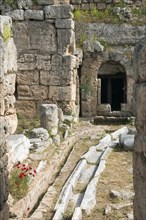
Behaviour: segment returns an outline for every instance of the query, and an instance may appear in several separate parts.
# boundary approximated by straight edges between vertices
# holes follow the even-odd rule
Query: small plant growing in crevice
[[[85,83],[83,83],[80,85],[80,89],[84,92],[88,94],[92,94],[93,92],[93,87],[91,81],[92,80],[87,79]]]
[[[83,32],[82,35],[80,37],[79,41],[76,42],[77,48],[82,48],[83,44],[83,43],[87,38],[85,34]]]
[[[4,24],[2,37],[3,37],[4,42],[7,42],[12,36],[12,32],[11,28],[8,24]]]
[[[4,3],[7,5],[11,6],[15,5],[16,1],[14,0],[4,0]]]

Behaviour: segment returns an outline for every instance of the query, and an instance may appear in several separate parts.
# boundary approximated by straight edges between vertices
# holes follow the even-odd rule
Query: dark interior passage
[[[101,80],[101,102],[102,104],[106,104],[107,103],[111,105],[111,110],[114,111],[120,111],[121,109],[121,103],[126,103],[126,78],[124,73],[116,73],[118,74],[108,75],[100,75],[99,77]]]
[[[122,78],[119,78],[115,79],[117,78],[113,79],[115,78],[111,79],[111,100],[112,98],[111,103],[111,107],[112,111],[115,110],[121,110],[121,103],[124,103],[124,98],[123,100],[124,95],[123,93],[124,83]]]

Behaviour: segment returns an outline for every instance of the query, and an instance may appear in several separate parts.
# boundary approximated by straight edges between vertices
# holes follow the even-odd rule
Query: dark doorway
[[[117,110],[117,111],[121,110],[121,103],[125,103],[124,102],[123,96],[124,97],[123,91],[124,85],[123,78],[115,78],[111,79],[111,100],[112,98],[111,103],[111,109],[112,111]]]
[[[111,110],[114,111],[120,111],[121,109],[121,103],[126,103],[126,78],[125,73],[116,73],[118,74],[108,75],[100,75],[99,77],[101,80],[101,103],[103,104],[107,104],[107,103],[111,105]]]

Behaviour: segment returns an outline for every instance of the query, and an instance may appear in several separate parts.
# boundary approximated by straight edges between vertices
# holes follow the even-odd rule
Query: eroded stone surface
[[[6,154],[6,140],[7,136],[15,132],[17,125],[17,120],[16,113],[14,105],[15,101],[14,93],[15,89],[15,83],[17,66],[16,55],[16,48],[14,44],[14,42],[11,36],[10,36],[6,39],[4,33],[5,35],[6,27],[11,33],[12,23],[10,17],[4,16],[0,16],[0,36],[1,34],[0,43],[0,49],[1,47],[0,54],[0,219],[7,220],[9,219],[9,211],[8,207],[6,203],[8,198],[9,192],[9,186],[7,166],[8,162],[8,158]]]
[[[135,139],[134,152],[134,188],[135,192],[134,205],[134,219],[139,220],[144,220],[146,217],[146,211],[145,207],[146,203],[145,197],[146,197],[146,148],[145,134],[146,132],[145,125],[145,103],[146,97],[145,93],[146,89],[145,80],[145,74],[146,52],[146,39],[145,39],[140,43],[135,50],[135,72],[137,77],[137,83],[135,92],[136,106],[136,124],[137,134]]]

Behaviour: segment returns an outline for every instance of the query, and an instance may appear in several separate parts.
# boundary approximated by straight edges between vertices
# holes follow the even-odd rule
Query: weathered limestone
[[[146,99],[146,68],[145,70],[146,64],[146,38],[144,38],[143,42],[140,42],[137,46],[135,50],[135,72],[137,79],[137,83],[135,88],[136,114],[136,124],[137,134],[135,139],[134,152],[134,188],[135,192],[134,205],[134,219],[137,220],[145,220],[146,218],[146,208],[145,210],[146,204],[146,142],[145,137],[146,133],[145,124],[145,117],[146,107],[145,103]]]
[[[9,218],[9,211],[6,202],[8,198],[9,191],[9,187],[7,167],[8,160],[6,153],[6,140],[7,136],[15,132],[17,125],[17,121],[16,112],[14,106],[15,99],[14,95],[15,87],[15,82],[17,66],[16,61],[16,50],[12,37],[12,22],[10,18],[11,17],[4,16],[0,16],[0,72],[0,219],[4,220],[8,220]]]
[[[128,134],[126,135],[121,135],[120,138],[120,143],[123,148],[125,149],[123,150],[128,150],[129,152],[129,150],[133,151],[134,147],[134,143],[135,135],[133,134]]]
[[[134,45],[141,39],[142,39],[145,33],[145,26],[133,26],[129,24],[115,24],[95,23],[83,24],[76,22],[75,29],[77,43],[82,37],[83,33],[85,34],[83,45],[84,56],[80,74],[81,78],[81,106],[82,113],[81,111],[82,116],[89,117],[99,115],[97,116],[121,117],[125,117],[133,115],[134,104],[133,95],[133,87],[135,84],[135,74],[133,74],[133,55]],[[115,90],[117,91],[114,97],[114,92],[110,94],[110,91],[114,91],[114,84],[115,80],[118,84],[118,77],[122,79],[124,84],[121,84],[121,89],[118,95],[118,90],[116,87]],[[120,98],[118,102],[117,96]]]
[[[50,19],[48,18],[54,19],[52,18],[57,19],[55,18],[60,19],[60,18],[63,19],[72,18],[73,16],[71,12],[72,9],[73,11],[73,7],[71,5],[61,6],[57,6],[53,5],[55,6],[45,6],[44,10],[46,19]]]
[[[57,105],[53,104],[43,104],[42,106],[41,104],[40,113],[40,123],[43,128],[47,129],[50,133],[50,135],[54,135],[53,136],[57,134],[58,132],[58,121],[59,123],[58,116],[58,109]]]
[[[119,143],[119,136],[124,132],[129,131],[124,126],[123,129],[120,129],[110,135],[106,135],[105,137],[101,139],[99,144],[95,146],[90,147],[88,152],[83,155],[72,173],[66,182],[61,192],[57,202],[55,206],[55,214],[53,218],[55,220],[59,219],[63,219],[63,215],[66,209],[67,209],[68,203],[70,201],[74,203],[75,209],[72,219],[82,219],[82,211],[86,212],[89,216],[91,214],[92,210],[96,204],[96,188],[97,184],[102,172],[103,172],[106,167],[106,162],[108,158],[114,147],[116,147]],[[86,187],[87,185],[85,192],[79,192],[78,195],[74,192],[77,184],[87,184]],[[132,194],[123,192],[122,196],[123,196],[130,198],[134,195]],[[79,201],[74,201],[72,197],[77,196],[77,200]],[[112,135],[116,137],[116,141],[111,139]]]
[[[16,134],[18,135],[10,135],[7,139],[7,143],[8,159],[8,169],[10,170],[16,163],[21,162],[27,158],[29,153],[30,144],[29,140],[25,135],[21,134]]]
[[[72,13],[73,9],[71,5],[67,4],[57,5],[61,2],[57,0],[45,1],[47,0],[38,0],[37,4],[33,5],[33,2],[29,3],[20,0],[17,2],[16,9],[7,12],[7,14],[11,16],[14,21],[13,23],[14,37],[17,49],[18,55],[17,91],[17,111],[27,115],[32,115],[31,107],[33,104],[33,115],[36,114],[42,102],[51,103],[57,103],[62,108],[64,112],[67,111],[73,112],[75,108],[77,67],[76,56],[74,56],[75,46],[75,39],[73,15]],[[23,109],[26,102],[31,102],[25,112]]]
[[[49,136],[49,134],[47,130],[43,128],[34,128],[32,131],[31,129],[30,138],[39,138],[43,141],[44,141],[48,140]]]
[[[75,219],[82,220],[82,211],[80,207],[76,207],[74,213],[72,217],[72,220],[77,220]]]

